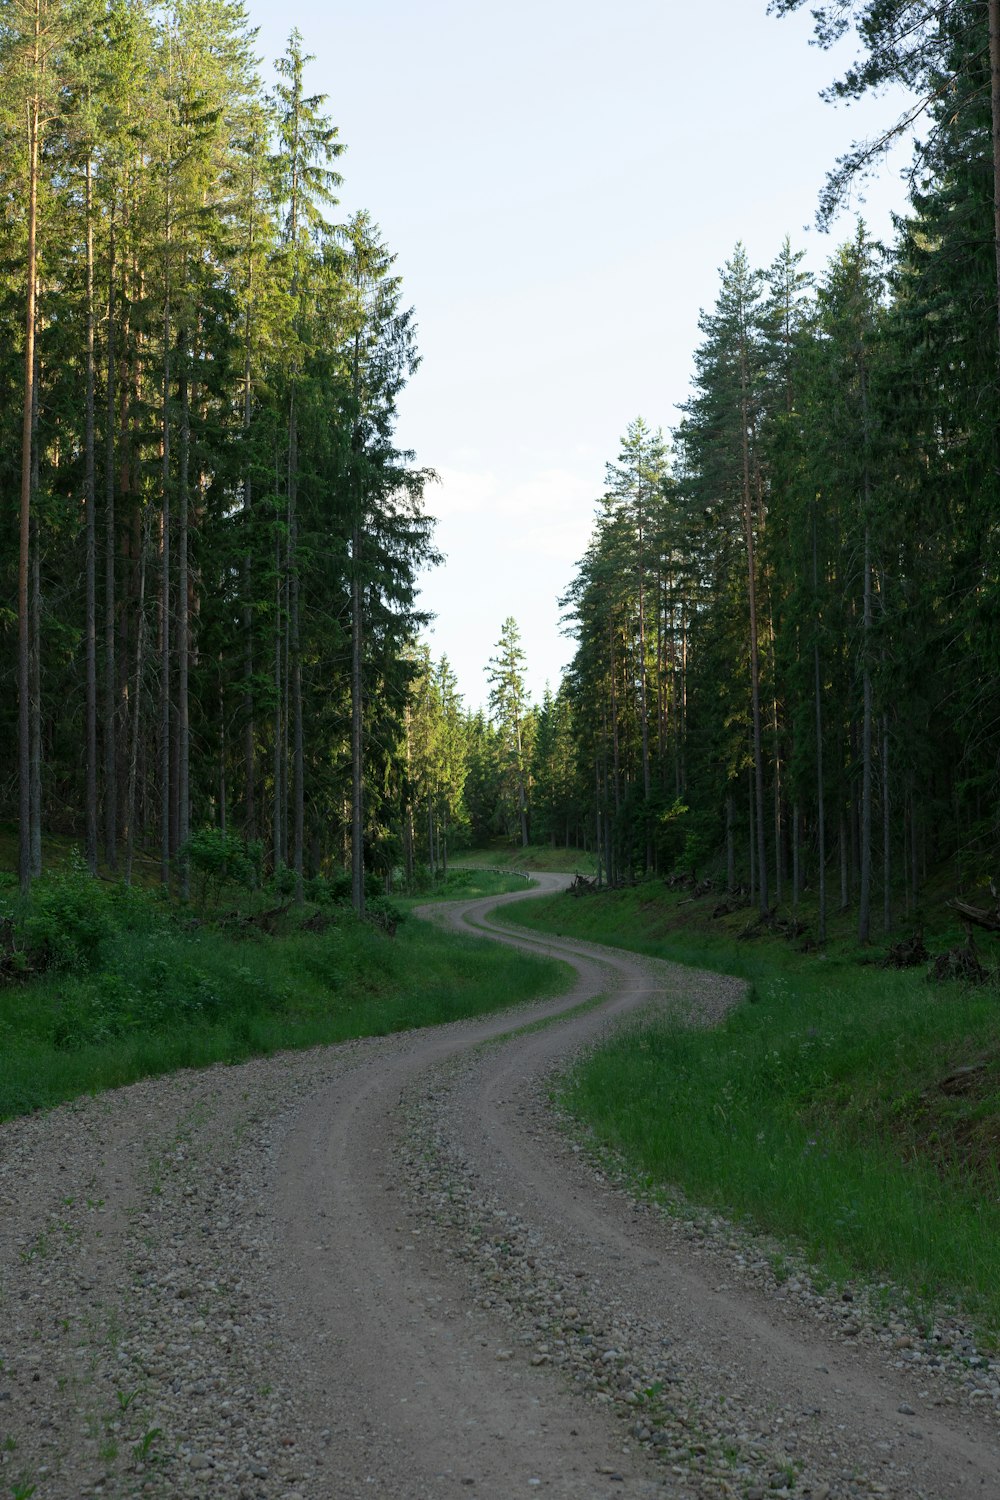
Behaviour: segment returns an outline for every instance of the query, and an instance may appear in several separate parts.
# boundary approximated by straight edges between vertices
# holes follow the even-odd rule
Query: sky
[[[855,224],[848,213],[824,236],[812,227],[818,190],[837,155],[899,113],[892,98],[835,108],[817,96],[850,59],[850,45],[827,54],[811,46],[808,11],[779,21],[766,14],[766,0],[509,0],[497,7],[466,0],[299,0],[293,11],[277,0],[247,0],[266,75],[294,23],[312,55],[306,87],[321,94],[343,140],[341,213],[368,208],[396,256],[405,302],[415,309],[422,363],[399,401],[398,441],[438,476],[426,493],[444,563],[422,577],[422,605],[436,617],[427,634],[435,660],[446,654],[470,710],[487,703],[486,668],[508,615],[518,622],[531,696],[556,688],[574,645],[562,632],[559,604],[588,542],[606,470],[630,421],[639,415],[668,434],[688,393],[700,311],[716,301],[720,268],[742,241],[753,265],[768,266],[787,234],[817,274]],[[871,186],[861,210],[874,235],[891,237],[891,211],[905,207],[905,149]]]

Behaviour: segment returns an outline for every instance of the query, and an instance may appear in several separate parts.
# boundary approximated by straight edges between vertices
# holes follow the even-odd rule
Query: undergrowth
[[[299,910],[281,890],[258,893],[240,911],[219,907],[210,919],[174,909],[152,892],[96,881],[72,866],[36,881],[29,905],[22,906],[11,881],[0,885],[0,916],[7,959],[0,985],[0,1119],[153,1074],[456,1020],[557,992],[567,981],[564,966],[410,920],[382,898],[381,922],[360,922],[335,892],[313,884],[310,901]]]

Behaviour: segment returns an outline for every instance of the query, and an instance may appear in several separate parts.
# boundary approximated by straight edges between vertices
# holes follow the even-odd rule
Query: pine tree
[[[514,617],[507,617],[503,623],[495,653],[487,668],[487,679],[490,685],[489,706],[500,737],[505,765],[505,775],[512,822],[516,821],[522,847],[529,845],[528,764],[525,740],[525,732],[530,706],[524,679],[525,656],[520,644],[520,634]]]

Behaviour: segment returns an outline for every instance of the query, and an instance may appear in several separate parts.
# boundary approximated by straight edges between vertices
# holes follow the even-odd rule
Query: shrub
[[[392,936],[394,934],[399,923],[404,920],[404,913],[383,894],[366,900],[366,915],[370,920]]]
[[[73,868],[41,876],[33,885],[29,903],[16,925],[16,933],[30,967],[36,970],[55,968],[79,972],[92,972],[100,965],[108,943],[118,931],[113,899],[110,892],[87,873]]]
[[[216,828],[206,827],[191,835],[181,851],[180,856],[200,878],[202,905],[211,891],[213,899],[217,901],[225,887],[232,886],[251,892],[260,887],[264,845],[259,840],[249,841]]]

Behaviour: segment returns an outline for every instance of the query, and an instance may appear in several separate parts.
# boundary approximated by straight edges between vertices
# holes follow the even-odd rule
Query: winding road
[[[0,1493],[66,1500],[85,1495],[235,1496],[242,1500],[418,1500],[464,1494],[501,1500],[541,1493],[573,1500],[647,1496],[798,1496],[1000,1500],[997,1366],[938,1358],[932,1336],[868,1311],[862,1292],[825,1299],[801,1279],[776,1280],[766,1247],[716,1218],[662,1213],[604,1174],[560,1123],[547,1098],[552,1071],[632,1011],[677,1006],[693,1024],[711,1024],[741,997],[737,982],[574,941],[506,929],[492,909],[532,893],[426,909],[431,919],[567,959],[577,978],[560,999],[468,1023],[148,1082],[0,1129]],[[25,1208],[24,1173],[34,1173],[33,1208]],[[566,882],[542,875],[543,892]]]

